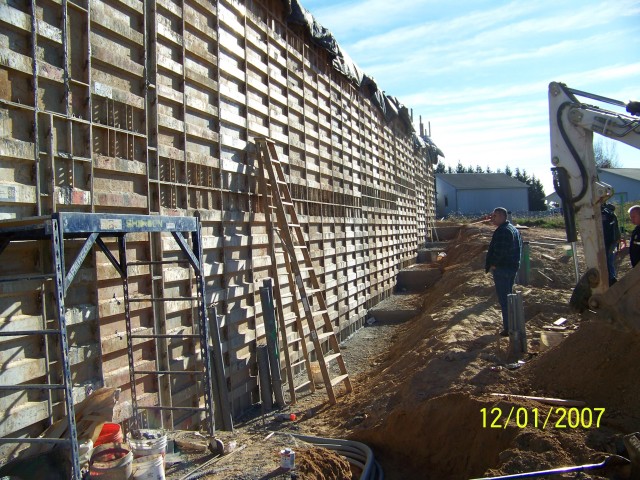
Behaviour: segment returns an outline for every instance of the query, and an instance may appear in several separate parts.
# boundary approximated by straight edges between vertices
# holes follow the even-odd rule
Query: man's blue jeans
[[[616,280],[615,259],[615,252],[611,252],[606,254],[608,272],[609,286],[611,286],[617,279]]]
[[[508,332],[508,294],[512,293],[512,289],[514,284],[517,271],[511,269],[497,268],[493,272],[493,276],[499,303],[501,307],[503,323],[503,329]]]

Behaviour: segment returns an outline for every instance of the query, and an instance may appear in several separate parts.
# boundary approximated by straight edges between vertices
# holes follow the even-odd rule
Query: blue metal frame
[[[196,217],[184,217],[61,212],[49,216],[0,221],[0,254],[12,240],[50,239],[55,270],[53,274],[60,331],[40,331],[45,334],[59,333],[64,385],[43,385],[41,388],[64,389],[66,398],[66,412],[69,423],[72,467],[74,478],[80,479],[80,471],[77,432],[74,409],[64,302],[67,291],[86,257],[96,244],[104,253],[122,278],[123,285],[132,403],[134,411],[134,423],[139,419],[136,395],[130,308],[129,302],[126,248],[126,234],[137,232],[170,232],[194,270],[196,278],[199,319],[201,357],[203,362],[203,382],[208,432],[213,438],[215,429],[212,375],[211,370],[215,371],[216,389],[216,402],[221,408],[224,426],[229,430],[233,428],[228,408],[229,402],[220,337],[217,320],[210,327],[207,315],[200,219]],[[85,242],[69,269],[65,270],[64,247],[64,238],[86,238]],[[118,242],[118,259],[114,256],[104,243],[103,237],[116,237]],[[30,439],[16,439],[4,438],[0,443],[29,443]],[[192,244],[190,249],[184,233],[190,233]],[[15,390],[21,386],[7,386],[7,390]],[[60,443],[59,439],[50,443]],[[157,406],[169,409],[176,408]]]

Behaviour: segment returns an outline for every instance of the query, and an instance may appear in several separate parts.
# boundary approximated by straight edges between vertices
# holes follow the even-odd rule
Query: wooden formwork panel
[[[0,54],[0,218],[11,218],[69,210],[190,215],[198,211],[202,218],[207,302],[217,305],[234,413],[240,413],[257,400],[255,345],[265,336],[258,291],[263,279],[272,274],[266,223],[256,187],[254,136],[269,136],[275,140],[327,302],[330,317],[341,331],[350,333],[362,322],[367,308],[390,293],[396,271],[411,260],[417,244],[424,239],[433,204],[432,169],[423,158],[416,162],[411,138],[385,122],[381,113],[346,80],[331,69],[329,56],[284,24],[281,7],[256,1],[158,0],[149,2],[106,0],[62,4],[36,1],[37,31],[32,31],[30,1],[1,6]],[[124,388],[126,400],[129,390],[124,329],[121,282],[101,252],[89,259],[96,273],[82,272],[89,295],[75,302],[92,323],[100,325],[99,332],[81,338],[96,345],[105,368],[104,383]],[[158,273],[147,267],[132,272],[132,294],[186,294],[193,291],[194,281],[185,269],[171,267]],[[141,301],[132,310],[133,326],[143,332],[160,323],[169,328],[192,328],[192,307],[178,301],[159,308]],[[139,238],[128,243],[128,254],[135,259],[160,260],[174,257],[177,247],[167,238]],[[16,291],[3,296],[4,305],[29,320],[43,314],[32,294]],[[143,402],[159,401],[164,392],[173,387],[187,403],[195,392],[182,385],[157,385],[142,377]],[[185,358],[184,367],[196,361],[187,344],[172,342],[166,347],[172,358]],[[135,342],[134,359],[142,365],[156,363],[145,342]],[[79,348],[74,357],[91,372],[90,348]],[[42,409],[28,426],[34,431],[43,426]],[[38,350],[36,344],[24,342],[24,356]],[[5,314],[0,321],[13,321]]]

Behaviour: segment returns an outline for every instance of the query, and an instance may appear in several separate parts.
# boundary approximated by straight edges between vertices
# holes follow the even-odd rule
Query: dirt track
[[[552,238],[562,239],[563,232],[524,230],[524,239],[546,244],[531,246],[531,283],[523,288],[529,350],[522,367],[509,370],[506,355],[508,341],[495,335],[502,324],[491,278],[483,273],[484,256],[492,231],[491,227],[465,228],[446,250],[447,256],[438,263],[443,272],[442,279],[422,296],[422,314],[402,324],[386,325],[379,322],[364,328],[344,344],[343,352],[355,386],[354,393],[339,398],[338,406],[328,407],[322,390],[308,396],[291,409],[300,417],[296,422],[277,423],[256,414],[228,438],[248,447],[225,462],[225,470],[202,478],[290,478],[290,474],[278,471],[278,450],[285,445],[300,449],[301,445],[285,433],[294,432],[337,438],[353,438],[371,446],[388,479],[462,479],[539,470],[598,462],[607,454],[625,454],[621,435],[640,431],[640,384],[637,380],[640,351],[637,347],[640,335],[624,334],[602,323],[571,313],[567,306],[574,280],[572,261]],[[535,401],[492,396],[491,392],[568,399],[587,402],[563,419],[563,411]],[[567,337],[557,347],[540,352],[539,331],[560,317],[567,318]],[[298,478],[350,478],[342,473],[337,476],[326,472],[298,476]],[[319,456],[301,455],[297,461],[315,463]],[[626,257],[617,260],[623,270],[628,269]],[[587,473],[578,478],[606,478]],[[580,425],[575,428],[576,414],[581,414]],[[265,441],[269,431],[279,432]]]

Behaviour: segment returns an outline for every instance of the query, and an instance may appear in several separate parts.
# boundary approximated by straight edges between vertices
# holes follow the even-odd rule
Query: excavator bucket
[[[600,317],[604,316],[603,320],[610,320],[614,326],[629,332],[635,333],[640,335],[640,263],[609,288],[605,293],[592,295],[589,299],[589,308],[597,312]]]

